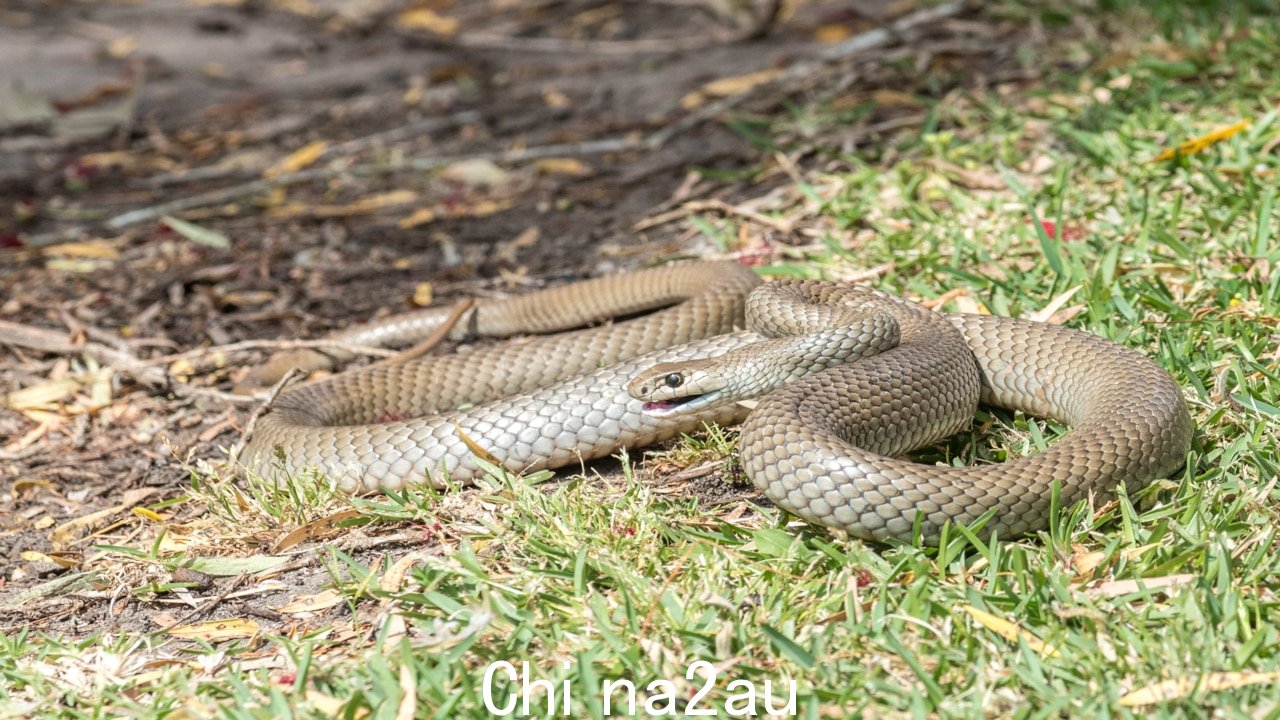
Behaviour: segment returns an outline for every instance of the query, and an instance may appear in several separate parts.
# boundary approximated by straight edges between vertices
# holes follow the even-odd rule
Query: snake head
[[[645,402],[643,409],[646,414],[662,417],[668,417],[702,410],[720,403],[720,392],[727,384],[718,374],[706,370],[707,361],[690,361],[659,364],[641,373],[628,383],[628,392],[632,397]]]

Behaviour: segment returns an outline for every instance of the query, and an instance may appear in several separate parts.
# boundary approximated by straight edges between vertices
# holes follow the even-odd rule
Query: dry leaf
[[[305,693],[306,700],[320,712],[322,716],[334,718],[341,716],[348,701],[324,694],[308,688]],[[368,717],[369,711],[364,708],[358,708],[353,717],[358,719]]]
[[[1045,306],[1028,317],[1028,319],[1041,323],[1045,322],[1082,288],[1077,285],[1065,291],[1054,298]]]
[[[539,172],[549,175],[559,175],[579,177],[592,174],[593,170],[581,160],[570,158],[545,158],[535,161],[534,166]]]
[[[157,492],[157,490],[144,488],[125,492],[122,502],[114,506],[102,509],[84,516],[68,521],[51,531],[49,538],[56,549],[67,548],[105,520],[141,502]]]
[[[1167,576],[1151,578],[1117,580],[1105,582],[1085,590],[1088,595],[1096,597],[1115,597],[1140,592],[1144,590],[1155,590],[1168,591],[1192,583],[1198,576],[1194,574],[1176,574]]]
[[[1229,126],[1219,128],[1200,136],[1183,142],[1175,148],[1163,150],[1152,162],[1160,162],[1196,154],[1218,143],[1228,139],[1249,127],[1250,121],[1246,119]]]
[[[396,24],[403,29],[418,30],[424,30],[447,38],[456,35],[460,25],[457,19],[441,15],[429,9],[423,8],[416,8],[401,13],[396,20]]]
[[[447,181],[459,184],[471,188],[489,188],[496,187],[505,183],[508,177],[508,173],[490,160],[483,158],[474,158],[456,162],[447,166],[440,171],[440,176]]]
[[[544,86],[542,89],[543,99],[547,106],[554,109],[562,109],[570,106],[570,100],[568,96],[554,87]]]
[[[770,69],[731,77],[722,78],[707,83],[701,88],[702,92],[708,95],[721,97],[740,94],[749,90],[759,85],[770,81],[781,75],[782,69]]]
[[[1101,551],[1086,552],[1083,546],[1077,545],[1073,547],[1074,553],[1069,563],[1075,573],[1075,580],[1082,580],[1089,579],[1101,563],[1105,561],[1109,554]],[[1144,544],[1121,552],[1120,557],[1126,560],[1132,560],[1136,559],[1149,550],[1159,546],[1156,544]]]
[[[404,230],[435,221],[436,213],[434,209],[430,208],[420,208],[407,217],[404,218],[397,222],[397,226]]]
[[[230,242],[227,237],[217,232],[207,229],[195,224],[172,216],[167,215],[160,218],[163,223],[183,237],[204,246],[223,250],[230,249]]]
[[[21,478],[13,482],[12,491],[15,496],[21,496],[24,492],[38,488],[48,491],[53,491],[57,488],[56,484],[48,480],[33,478]]]
[[[238,618],[218,620],[170,628],[167,632],[175,637],[189,639],[197,639],[209,642],[218,642],[226,640],[255,637],[259,632],[259,624],[253,620]]]
[[[296,172],[309,166],[318,160],[328,149],[328,142],[320,140],[316,140],[295,151],[263,172],[264,176],[269,178]]]
[[[818,27],[814,33],[814,39],[818,42],[824,44],[833,44],[847,39],[852,36],[853,30],[850,26],[842,24],[825,24]]]
[[[518,251],[532,247],[536,245],[541,236],[541,230],[536,226],[529,226],[509,242],[503,243],[497,247],[494,254],[497,259],[505,262],[514,264],[517,260]]]
[[[1044,656],[1052,656],[1057,654],[1057,649],[1045,643],[1038,637],[1009,621],[971,606],[966,605],[961,607],[981,625],[1012,642],[1023,641],[1034,650]]]
[[[115,39],[108,43],[106,47],[106,53],[111,59],[120,60],[127,58],[135,52],[138,46],[138,39],[134,36],[123,36]]]
[[[399,673],[399,684],[402,694],[402,698],[398,706],[395,717],[396,720],[414,720],[416,714],[418,691],[418,686],[414,670],[414,664],[405,662],[400,664]]]
[[[419,552],[412,552],[402,557],[390,566],[379,581],[379,586],[382,591],[390,593],[399,591],[403,585],[404,578],[409,569],[424,559],[424,554]]]
[[[136,507],[132,509],[133,514],[135,515],[154,522],[162,522],[165,520],[159,514],[147,508],[141,507]]]
[[[278,612],[294,614],[299,613],[318,612],[339,605],[347,599],[340,593],[333,589],[328,589],[319,593],[296,597],[287,604],[273,608]]]
[[[1280,672],[1255,673],[1251,672],[1215,672],[1197,677],[1189,677],[1164,681],[1138,689],[1120,698],[1118,702],[1121,706],[1130,707],[1150,705],[1183,698],[1196,691],[1211,692],[1231,689],[1252,685],[1280,682]]]
[[[428,307],[433,303],[434,295],[433,284],[429,282],[423,282],[415,285],[411,298],[411,302],[418,307]]]
[[[45,250],[46,254],[81,258],[113,260],[119,258],[119,253],[112,243],[102,240],[95,241],[64,243],[51,246]]]
[[[454,427],[459,437],[472,453],[482,460],[494,465],[501,465],[501,461],[490,452],[471,438],[466,432],[462,430],[461,426],[455,422]]]
[[[42,383],[8,393],[5,397],[7,407],[18,411],[37,408],[47,408],[50,404],[60,402],[81,389],[82,381],[72,378],[66,378]]]
[[[877,106],[884,107],[896,107],[919,108],[924,105],[920,99],[912,94],[897,90],[882,88],[871,92],[870,97]]]
[[[51,555],[37,551],[31,550],[20,552],[21,559],[28,562],[37,562],[53,564],[63,568],[72,568],[79,564],[78,560],[64,557]]]
[[[281,218],[308,216],[320,218],[341,217],[370,214],[384,208],[413,202],[418,199],[417,194],[408,190],[398,190],[364,197],[346,205],[309,205],[301,203],[289,203],[270,209],[267,214],[272,217]]]
[[[355,510],[344,510],[309,522],[289,532],[275,542],[271,548],[270,552],[277,553],[284,551],[306,541],[329,537],[345,530],[336,526],[342,522],[359,516],[359,512]]]

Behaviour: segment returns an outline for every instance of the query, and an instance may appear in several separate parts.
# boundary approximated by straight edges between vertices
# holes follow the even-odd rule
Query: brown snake
[[[759,489],[785,509],[805,519],[873,540],[910,539],[917,521],[926,540],[935,539],[946,521],[971,523],[993,510],[983,532],[1007,536],[1045,527],[1054,486],[1064,507],[1122,484],[1131,492],[1183,465],[1193,425],[1180,390],[1166,371],[1142,355],[1092,334],[1025,320],[935,312],[868,288],[812,280],[758,285],[753,272],[732,263],[688,263],[599,279],[478,306],[454,331],[455,338],[563,330],[592,320],[670,307],[627,321],[445,355],[379,363],[285,390],[261,421],[240,458],[268,477],[315,467],[350,492],[400,488],[408,483],[467,482],[483,472],[477,452],[516,472],[561,467],[694,431],[706,424],[744,422],[740,440],[743,468]],[[968,467],[926,465],[895,457],[969,427],[979,402],[1063,421],[1073,428],[1041,453],[999,464]],[[430,312],[343,334],[349,343],[423,335],[443,321],[445,312]],[[750,417],[740,401],[760,397]],[[310,368],[320,363],[314,352],[299,359]],[[266,377],[300,358],[276,362]]]

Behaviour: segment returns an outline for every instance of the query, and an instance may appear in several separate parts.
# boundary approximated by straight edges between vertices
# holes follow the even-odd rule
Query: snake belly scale
[[[481,336],[556,330],[596,319],[670,306],[633,320],[452,354],[374,365],[286,389],[262,419],[240,458],[249,467],[267,476],[315,467],[352,493],[399,488],[412,483],[468,482],[482,472],[474,446],[515,473],[565,466],[694,431],[708,423],[744,423],[739,444],[744,471],[767,497],[806,520],[879,541],[910,538],[918,522],[924,539],[935,539],[946,521],[970,523],[994,510],[983,531],[1008,536],[1045,527],[1055,485],[1064,505],[1123,484],[1130,492],[1179,468],[1189,448],[1193,426],[1181,391],[1165,371],[1141,354],[1089,333],[1018,319],[939,313],[868,288],[808,280],[759,285],[754,273],[733,263],[686,263],[554,288],[473,309],[453,335]],[[969,426],[978,402],[1065,421],[1072,429],[1041,453],[999,464],[971,467],[929,466],[896,457]],[[663,368],[737,363],[759,367],[767,354],[781,355],[787,377],[749,412],[739,402],[689,403],[687,413],[632,396],[643,377],[672,375]],[[428,313],[343,334],[348,342],[426,334],[442,321],[443,313]],[[819,334],[827,350],[812,347]],[[294,361],[314,366],[314,356]]]

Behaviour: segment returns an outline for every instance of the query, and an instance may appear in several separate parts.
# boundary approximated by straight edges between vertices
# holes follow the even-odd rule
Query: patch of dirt
[[[937,99],[970,87],[1034,79],[1015,61],[1014,29],[965,9],[885,36],[867,53],[838,44],[926,10],[914,3],[805,1],[781,5],[659,0],[635,3],[553,0],[474,2],[131,2],[80,4],[28,1],[0,8],[0,323],[0,385],[29,393],[0,413],[0,538],[0,625],[76,635],[94,631],[154,630],[166,623],[247,610],[235,600],[166,613],[127,590],[164,574],[105,570],[87,584],[23,600],[22,593],[48,581],[109,565],[95,545],[145,545],[156,529],[121,498],[147,504],[180,496],[190,483],[180,459],[220,460],[242,430],[251,406],[216,395],[133,383],[133,373],[101,372],[86,344],[144,359],[251,338],[302,338],[413,306],[429,288],[435,302],[563,281],[671,255],[721,252],[682,217],[636,232],[635,223],[694,201],[740,202],[792,181],[785,170],[828,161],[830,149],[875,151],[881,139],[917,129],[925,114],[909,97]],[[758,145],[753,127],[785,120],[785,103],[816,100],[854,111],[841,137],[807,137],[797,129],[790,149]],[[239,355],[176,368],[197,389],[225,392],[250,359]],[[812,241],[757,224],[743,228],[737,253],[768,256],[778,247]],[[312,563],[285,576],[297,588],[321,584],[326,575]],[[202,508],[179,503],[164,523],[196,522]],[[203,236],[161,218],[176,215],[213,234]],[[213,580],[208,595],[231,594],[234,579]]]

